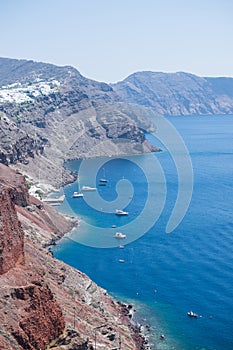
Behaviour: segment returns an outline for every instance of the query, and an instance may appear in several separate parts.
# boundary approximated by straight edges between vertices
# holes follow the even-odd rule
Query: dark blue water
[[[181,224],[170,234],[165,234],[165,228],[174,205],[178,189],[178,180],[176,167],[168,151],[156,154],[165,174],[167,187],[166,203],[159,219],[148,232],[122,249],[117,248],[94,248],[80,244],[69,238],[64,238],[55,249],[55,256],[83,271],[99,284],[115,296],[135,302],[139,311],[151,326],[155,349],[180,349],[187,350],[198,349],[233,350],[233,219],[232,210],[233,188],[233,116],[215,116],[213,117],[178,117],[169,119],[183,138],[191,156],[194,174],[194,187],[192,199],[188,210]],[[113,200],[118,196],[114,186],[122,178],[129,179],[134,187],[134,195],[126,209],[130,212],[128,217],[117,217],[113,214],[101,212],[89,207],[83,199],[70,199],[71,195],[78,185],[67,186],[65,190],[67,201],[61,209],[68,212],[72,209],[81,218],[80,233],[89,234],[85,222],[96,226],[110,228],[114,223],[118,226],[125,225],[139,216],[145,205],[148,191],[146,176],[142,170],[147,162],[152,162],[148,155],[136,156],[138,165],[134,163],[135,157],[130,160],[120,159],[105,159],[104,172],[109,181],[106,186],[98,187],[98,179],[103,176],[103,168],[97,175],[97,187],[105,200]],[[190,319],[186,314],[190,309],[199,314],[198,319]],[[153,185],[159,197],[160,186],[155,174]],[[160,341],[159,337],[161,332],[166,334],[166,341]],[[68,165],[73,169],[78,168],[78,161]],[[125,264],[119,264],[119,259],[125,259]],[[149,211],[148,220],[154,213]],[[88,175],[83,181],[88,181]]]

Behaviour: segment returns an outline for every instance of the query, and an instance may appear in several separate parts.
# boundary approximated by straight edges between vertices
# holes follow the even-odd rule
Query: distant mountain
[[[204,78],[183,72],[173,73],[147,72],[138,72],[131,75],[122,81],[111,85],[122,101],[152,108],[153,111],[161,115],[191,115],[196,114],[200,115],[213,114],[233,114],[233,78]]]
[[[153,129],[150,119],[151,111],[121,102],[119,97],[110,85],[85,78],[74,68],[69,66],[61,67],[45,63],[23,60],[0,58],[0,162],[7,164],[20,162],[24,172],[30,172],[32,177],[36,175],[49,182],[59,185],[61,181],[61,166],[65,160],[105,155],[115,155],[148,152],[156,149],[146,141],[145,132]],[[38,169],[38,156],[40,165],[40,173]]]

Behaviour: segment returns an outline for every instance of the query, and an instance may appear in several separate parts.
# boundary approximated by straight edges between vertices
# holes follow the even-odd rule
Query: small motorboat
[[[103,183],[107,183],[109,181],[107,179],[103,178],[102,177],[99,181]]]
[[[126,235],[120,232],[116,232],[116,235],[115,233],[114,238],[119,239],[125,239],[126,237]]]
[[[119,216],[123,216],[128,215],[128,212],[122,210],[116,209],[115,214]]]
[[[197,314],[192,311],[188,311],[190,312],[187,312],[187,315],[190,317],[196,318],[199,316]]]
[[[112,228],[116,228],[117,226],[116,225],[112,225]]]
[[[79,192],[74,192],[72,196],[72,198],[80,198],[84,196],[83,193]]]
[[[44,202],[48,204],[60,204],[64,201],[65,197],[65,195],[61,195],[60,197],[52,197],[44,198],[43,201]]]
[[[124,263],[126,261],[123,259],[119,259],[120,264],[121,263]]]
[[[120,245],[119,247],[120,249],[124,249],[124,245]]]
[[[82,186],[82,191],[96,191],[96,187],[84,186]]]

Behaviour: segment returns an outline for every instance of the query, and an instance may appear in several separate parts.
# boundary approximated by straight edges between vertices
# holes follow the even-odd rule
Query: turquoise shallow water
[[[233,183],[233,116],[195,117],[168,118],[184,139],[191,157],[194,171],[194,190],[189,208],[181,224],[170,234],[165,234],[165,228],[175,202],[178,188],[177,170],[168,151],[155,154],[165,174],[167,187],[166,202],[161,215],[153,227],[138,239],[126,245],[123,250],[117,247],[105,248],[95,248],[78,243],[81,236],[98,240],[98,230],[92,227],[105,227],[108,236],[99,238],[114,241],[112,225],[125,226],[139,216],[145,205],[148,192],[147,175],[142,170],[146,168],[153,176],[153,168],[149,166],[152,157],[145,155],[124,159],[105,159],[104,171],[109,181],[106,186],[98,186],[99,194],[107,201],[112,201],[117,197],[116,184],[120,179],[128,179],[134,187],[134,193],[127,207],[129,217],[117,217],[112,213],[104,213],[104,209],[94,210],[82,199],[72,199],[71,194],[77,189],[77,183],[65,187],[66,201],[60,210],[77,214],[81,219],[79,230],[70,238],[65,238],[55,247],[54,252],[57,257],[85,272],[94,280],[116,297],[135,302],[140,314],[151,326],[155,349],[184,349],[233,350],[233,217],[232,213]],[[150,191],[154,191],[154,200],[162,198],[160,179],[155,174]],[[186,314],[190,309],[203,316],[195,319],[188,318]],[[143,220],[150,220],[155,210],[152,204]],[[80,183],[87,184],[90,174],[86,173],[80,179]],[[79,166],[79,162],[73,162],[68,165],[74,170]],[[166,342],[159,341],[160,333],[166,333]],[[103,168],[97,175],[97,180],[103,176]],[[125,264],[119,264],[119,259],[125,259]],[[127,240],[132,233],[127,231]],[[87,197],[92,197],[93,193],[87,193]],[[159,143],[150,136],[152,142]],[[140,230],[140,224],[134,231]],[[136,158],[139,165],[134,164]],[[128,197],[128,191],[123,192]]]

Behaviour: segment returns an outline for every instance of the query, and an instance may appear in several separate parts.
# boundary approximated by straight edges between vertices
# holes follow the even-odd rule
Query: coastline
[[[134,339],[137,344],[137,349],[144,350],[151,350],[157,348],[157,343],[155,343],[153,338],[152,329],[151,325],[147,323],[147,319],[143,318],[143,313],[135,309],[137,308],[133,301],[129,304],[122,301],[124,298],[112,296],[110,291],[110,297],[121,306],[124,317],[128,319],[130,328],[134,336]],[[69,213],[70,209],[65,208],[61,202],[61,205],[55,206],[55,210],[65,217],[74,219],[74,215],[77,221],[69,231],[61,233],[57,235],[44,245],[53,256],[53,247],[60,244],[59,243],[64,237],[68,238],[73,228],[78,229],[80,224],[81,219],[76,214],[72,215]],[[60,190],[48,191],[45,198],[53,198],[53,196],[59,197],[64,194],[64,187],[70,186],[76,182],[74,181],[68,183],[63,183]],[[162,349],[166,349],[166,342],[159,336],[163,335],[161,334],[155,336],[161,340]],[[81,161],[81,159],[75,159],[75,161]],[[99,285],[101,286],[101,282]]]
[[[130,331],[135,342],[138,350],[152,350],[150,342],[150,325],[143,321],[138,312],[134,303],[126,303],[121,300],[121,298],[117,298],[110,294],[110,298],[111,298],[120,306],[121,312],[122,322],[128,324]],[[80,223],[80,218],[76,217],[74,222],[72,228],[66,232],[61,232],[44,244],[43,243],[43,248],[46,248],[51,255],[55,257],[53,253],[53,247],[59,244],[59,243],[64,237],[68,237],[74,227],[77,230]],[[74,220],[74,216],[72,216],[62,210],[60,211],[58,210],[59,206],[55,206],[55,210],[65,218],[69,220]],[[49,192],[47,198],[52,198],[48,196],[59,194],[58,191],[54,192]],[[59,193],[63,191],[60,189]],[[50,205],[47,202],[46,205]]]
[[[122,323],[128,324],[130,330],[138,350],[153,350],[153,346],[152,341],[151,327],[141,315],[133,301],[128,303],[123,301],[124,298],[119,297],[115,296],[110,292],[109,296],[120,306],[121,312]],[[58,245],[61,240],[66,237],[68,238],[70,233],[72,229],[71,230],[62,234],[59,234],[56,238],[52,239],[46,244],[42,247],[47,248],[51,255],[59,260],[53,252],[53,248]],[[78,218],[78,223],[72,228],[78,228],[80,220]],[[67,214],[62,213],[65,217]],[[76,267],[77,271],[80,270]],[[104,288],[101,286],[100,284],[100,288]]]
[[[135,308],[135,305],[130,303],[125,303],[116,299],[114,296],[110,295],[111,298],[120,306],[121,310],[121,317],[120,319],[124,322],[122,323],[127,322],[129,323],[129,327],[133,335],[133,338],[135,342],[138,349],[143,350],[152,350],[149,340],[150,339],[149,334],[149,325],[145,324],[139,323],[137,319],[137,312]],[[147,328],[148,332],[146,335],[145,329]]]
[[[149,306],[145,304],[146,311],[144,313],[143,307],[144,301],[140,302],[137,298],[131,300],[131,298],[127,296],[115,295],[115,290],[110,288],[103,287],[103,283],[102,285],[100,279],[97,284],[108,290],[110,294],[114,301],[121,303],[124,305],[132,304],[133,308],[135,311],[130,318],[130,324],[134,333],[136,338],[138,338],[139,349],[144,349],[148,350],[157,349],[169,349],[174,339],[168,330],[164,324],[160,324],[159,319],[155,316],[156,321],[152,320],[148,315]],[[56,207],[56,210],[64,214],[68,214],[71,209],[69,205],[67,206],[62,204],[61,206]],[[69,239],[69,232],[60,237],[54,244],[58,246],[63,237]],[[70,198],[70,194],[75,190],[71,187],[70,187],[67,198]],[[63,187],[58,195],[64,193]],[[80,267],[75,267],[82,271],[86,271]],[[166,338],[160,338],[164,334]],[[140,306],[137,305],[138,301],[139,301]],[[79,221],[82,221],[81,216]],[[53,250],[53,245],[50,249]],[[62,249],[62,242],[61,244],[61,251]],[[71,184],[67,186],[72,186]],[[57,249],[55,247],[55,252]],[[78,218],[78,212],[77,215]],[[56,258],[56,252],[55,255]]]
[[[121,310],[121,314],[123,319],[123,323],[128,323],[129,327],[138,349],[141,350],[152,350],[150,343],[150,326],[145,322],[141,322],[141,318],[136,309],[136,306],[132,303],[126,303],[117,298],[110,294],[110,298],[111,298],[120,306]],[[46,248],[51,255],[54,256],[53,251],[53,247],[60,243],[58,242],[66,236],[68,237],[73,228],[78,228],[80,221],[77,217],[77,220],[69,231],[57,234],[56,237],[51,238],[47,243],[43,244],[43,248]],[[61,212],[58,213],[62,214],[66,219],[74,218],[70,216]]]

